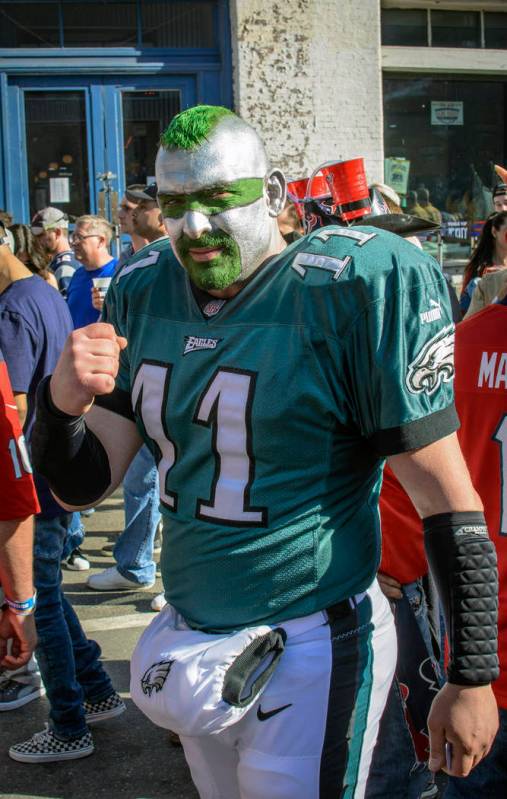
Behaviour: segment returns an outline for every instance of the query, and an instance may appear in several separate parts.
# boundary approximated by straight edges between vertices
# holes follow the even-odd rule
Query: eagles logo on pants
[[[262,694],[237,721],[222,731],[207,735],[180,736],[194,782],[202,799],[361,799],[364,795],[368,771],[379,723],[393,675],[396,659],[396,639],[391,609],[375,581],[367,592],[351,602],[351,612],[344,617],[330,622],[325,611],[288,622],[285,649],[278,665]],[[154,664],[142,674],[143,689],[156,702],[158,696],[168,689],[171,680],[166,678],[172,666],[160,658],[160,647],[150,651],[147,636],[143,643],[144,658]],[[139,693],[133,682],[141,684],[141,674],[132,673],[132,688]],[[197,688],[192,701],[200,702]]]

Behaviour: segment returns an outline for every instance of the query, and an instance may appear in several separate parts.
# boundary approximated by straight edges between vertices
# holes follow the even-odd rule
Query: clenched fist
[[[52,401],[59,410],[70,415],[77,416],[87,412],[91,406],[96,395],[108,394],[114,390],[116,376],[118,372],[120,351],[126,347],[127,339],[117,336],[112,325],[106,323],[98,322],[74,331],[67,340],[50,382],[50,389]]]
[[[466,777],[474,766],[487,755],[493,743],[498,727],[498,707],[490,685],[482,686],[463,686],[446,683],[434,699],[428,719],[428,725],[430,736],[430,752],[429,769],[435,772],[441,769],[451,776]],[[449,751],[449,760],[446,764],[446,742],[451,745]]]

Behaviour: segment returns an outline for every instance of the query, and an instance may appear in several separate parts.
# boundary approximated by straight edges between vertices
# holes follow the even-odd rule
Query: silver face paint
[[[269,172],[269,164],[262,142],[253,129],[238,119],[227,119],[218,125],[208,141],[196,150],[188,151],[182,150],[168,151],[160,147],[156,161],[156,176],[159,194],[192,194],[208,187],[230,183],[241,178],[265,178]],[[234,280],[234,284],[243,282],[258,268],[268,255],[282,249],[276,216],[283,207],[283,200],[272,202],[265,188],[264,197],[244,206],[231,208],[225,211],[208,216],[200,211],[187,211],[180,218],[165,217],[164,222],[174,252],[181,265],[186,268],[178,252],[178,241],[182,238],[198,240],[203,234],[224,232],[238,245],[241,264],[238,277]]]
[[[269,170],[269,163],[262,142],[256,132],[240,119],[232,117],[220,122],[207,141],[195,150],[177,150],[169,152],[161,147],[158,152],[155,167],[159,192],[163,193],[169,190],[175,193],[189,193],[208,186],[212,186],[220,182],[231,182],[240,178],[259,177],[263,179]]]

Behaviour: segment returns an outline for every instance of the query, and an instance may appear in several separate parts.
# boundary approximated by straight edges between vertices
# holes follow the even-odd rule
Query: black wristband
[[[38,389],[37,396],[38,409],[42,410],[50,417],[54,417],[54,419],[67,420],[67,421],[76,420],[83,418],[82,416],[74,416],[67,414],[62,411],[55,405],[51,396],[50,385],[51,376],[48,376],[40,382]]]
[[[111,484],[111,473],[107,453],[100,441],[86,426],[84,416],[71,416],[60,411],[53,403],[49,392],[49,377],[40,382],[37,392],[37,413],[32,433],[31,448],[32,459],[35,471],[45,477],[56,496],[66,504],[80,506],[89,505],[101,498]]]
[[[423,520],[425,544],[429,565],[435,581],[443,608],[450,648],[450,660],[448,668],[448,681],[455,684],[476,686],[488,684],[499,677],[499,668],[497,652],[498,574],[495,548],[489,538],[484,515],[478,512],[455,512],[435,515]]]

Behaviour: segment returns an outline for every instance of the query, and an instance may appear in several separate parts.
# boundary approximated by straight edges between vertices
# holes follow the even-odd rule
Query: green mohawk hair
[[[199,105],[182,112],[175,116],[161,137],[160,144],[167,149],[178,149],[191,150],[200,146],[209,136],[212,131],[223,118],[237,116],[227,108],[219,106]]]

